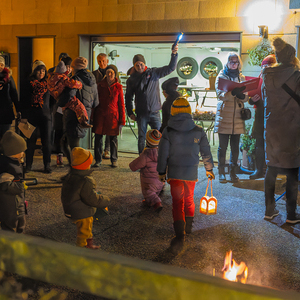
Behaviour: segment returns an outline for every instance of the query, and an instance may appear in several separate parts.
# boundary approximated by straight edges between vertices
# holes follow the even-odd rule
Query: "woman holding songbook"
[[[244,102],[248,101],[248,95],[243,93],[244,87],[240,88],[235,88],[230,91],[226,91],[219,89],[219,82],[220,78],[236,82],[241,82],[245,81],[245,77],[242,75],[241,70],[242,65],[240,57],[235,53],[229,53],[226,64],[217,77],[215,85],[218,99],[217,110],[215,122],[215,131],[219,136],[218,159],[219,179],[220,183],[227,183],[224,170],[226,157],[226,153],[229,140],[230,140],[230,146],[231,150],[230,157],[230,176],[231,182],[238,182],[239,178],[237,177],[236,172],[239,150],[239,142],[241,134],[245,133],[245,122],[241,116],[241,111],[244,106]]]

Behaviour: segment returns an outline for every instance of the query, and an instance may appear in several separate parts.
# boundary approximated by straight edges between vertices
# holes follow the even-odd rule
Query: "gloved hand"
[[[244,86],[242,87],[238,87],[233,89],[231,92],[232,95],[237,97],[238,98],[243,100],[244,98],[245,100],[245,96],[242,92],[247,88]]]
[[[213,170],[207,170],[206,172],[206,176],[211,180],[215,179],[215,176]]]
[[[165,182],[166,180],[166,174],[161,174],[163,175],[159,175],[159,179],[161,182]]]

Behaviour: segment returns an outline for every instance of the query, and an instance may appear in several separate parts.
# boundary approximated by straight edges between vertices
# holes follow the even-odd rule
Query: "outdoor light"
[[[264,25],[257,26],[259,27],[259,36],[263,38],[266,38],[267,40],[268,36],[268,26]]]
[[[209,182],[211,182],[211,179],[208,179],[208,182],[205,195],[200,200],[200,213],[207,215],[212,215],[217,213],[217,200],[213,195],[212,186],[212,182],[211,185],[211,196],[207,196],[208,186],[209,188]]]

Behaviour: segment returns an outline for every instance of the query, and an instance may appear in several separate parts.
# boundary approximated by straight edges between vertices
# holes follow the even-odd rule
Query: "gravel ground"
[[[102,166],[92,172],[97,184],[97,189],[112,199],[109,208],[109,215],[95,217],[93,232],[96,245],[100,244],[103,251],[125,255],[165,264],[173,265],[211,275],[215,269],[215,275],[221,277],[225,254],[228,250],[233,250],[233,258],[239,263],[244,260],[249,269],[248,284],[268,286],[276,289],[300,291],[300,245],[299,241],[300,231],[300,224],[292,226],[285,224],[286,213],[284,199],[278,200],[277,205],[280,211],[280,215],[270,222],[264,221],[264,207],[263,180],[250,181],[246,175],[240,175],[241,181],[233,187],[233,183],[221,184],[216,179],[213,183],[214,196],[218,199],[218,214],[213,216],[207,216],[199,214],[199,200],[204,195],[207,182],[203,166],[199,166],[199,180],[196,185],[195,194],[196,211],[194,227],[194,231],[186,240],[185,251],[180,256],[173,256],[168,250],[170,241],[174,235],[172,224],[172,205],[169,185],[166,185],[162,198],[163,208],[159,215],[150,208],[141,207],[142,197],[139,181],[139,173],[130,171],[128,165],[137,155],[119,154],[118,168],[110,168],[110,161],[104,160]],[[68,168],[58,168],[54,167],[51,175],[42,173],[42,157],[35,157],[32,172],[26,174],[26,178],[34,177],[38,178],[38,185],[29,187],[26,193],[26,198],[29,203],[27,221],[26,234],[75,245],[76,235],[76,227],[64,216],[60,199],[61,182],[60,177],[67,173]],[[69,293],[68,299],[104,299],[68,289],[61,288]],[[283,178],[278,179],[276,192],[280,195],[283,191]],[[56,161],[53,155],[52,162]],[[51,286],[38,283],[43,286]]]

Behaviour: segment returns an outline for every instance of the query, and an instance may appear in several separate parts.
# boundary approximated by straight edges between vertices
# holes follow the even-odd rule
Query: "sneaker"
[[[163,209],[163,207],[161,203],[159,202],[157,203],[153,206],[155,212],[158,213]]]
[[[111,166],[112,168],[116,168],[118,166],[116,161],[115,161],[113,162],[112,162]]]
[[[106,149],[103,153],[102,158],[105,159],[109,159],[110,157],[108,149],[107,151]]]
[[[274,209],[272,213],[268,214],[265,214],[265,215],[264,219],[267,220],[271,220],[275,217],[279,215],[279,211],[276,209]]]
[[[94,166],[93,164],[92,167],[93,168],[95,168],[100,167],[101,163],[102,162],[95,162]]]
[[[288,217],[286,221],[286,223],[294,224],[299,223],[300,223],[300,214],[298,214],[296,213],[294,217],[290,218]]]
[[[60,152],[57,156],[57,162],[56,160],[57,164],[56,163],[57,167],[64,167],[63,160],[63,154],[61,153]]]

